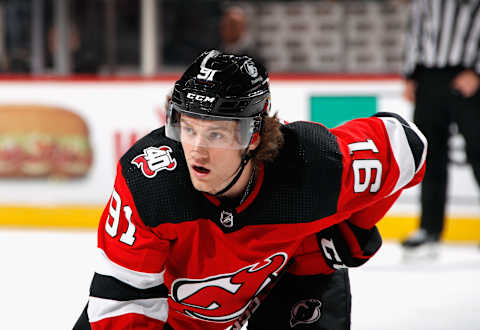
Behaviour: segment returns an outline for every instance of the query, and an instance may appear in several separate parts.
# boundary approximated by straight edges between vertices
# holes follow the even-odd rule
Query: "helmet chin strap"
[[[215,192],[214,196],[218,196],[223,194],[233,187],[233,185],[238,181],[244,170],[248,162],[252,157],[250,153],[249,152],[249,148],[252,143],[257,139],[261,130],[262,125],[263,121],[261,118],[254,132],[250,138],[250,140],[242,155],[240,164],[237,170],[238,171],[237,173],[230,183],[225,187],[216,193]],[[256,149],[251,152],[256,152]]]
[[[240,164],[237,173],[230,183],[225,187],[216,193],[215,192],[214,196],[218,196],[223,194],[233,187],[232,186],[239,180],[239,179],[242,174],[244,169],[251,157],[248,153],[248,147],[247,147],[242,156]]]

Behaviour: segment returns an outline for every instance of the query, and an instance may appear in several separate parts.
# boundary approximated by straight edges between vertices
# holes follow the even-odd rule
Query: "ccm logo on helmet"
[[[209,102],[211,103],[215,101],[215,97],[210,97],[208,96],[191,93],[187,93],[187,98],[191,99],[192,100],[203,102]]]

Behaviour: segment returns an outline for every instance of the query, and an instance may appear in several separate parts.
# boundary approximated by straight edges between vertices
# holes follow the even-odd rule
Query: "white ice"
[[[406,263],[402,260],[402,251],[397,242],[386,242],[379,253],[365,267],[351,270],[352,302],[352,330],[469,330],[480,329],[480,247],[475,244],[442,244],[440,258],[434,262]],[[11,230],[1,229],[0,234],[0,259],[1,263],[0,278],[0,329],[14,330],[21,329],[39,329],[60,330],[71,329],[86,303],[90,281],[92,277],[96,238],[95,232],[39,231]]]

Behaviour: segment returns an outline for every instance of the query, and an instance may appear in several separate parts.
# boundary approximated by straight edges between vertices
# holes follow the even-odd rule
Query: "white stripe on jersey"
[[[397,119],[390,117],[391,118],[380,117],[384,124],[386,129],[394,156],[399,168],[399,177],[395,186],[391,194],[393,194],[410,182],[413,178],[416,172],[415,163],[413,155],[406,135],[402,124]]]
[[[461,64],[461,53],[463,49],[463,44],[466,37],[467,28],[470,22],[470,15],[471,17],[470,10],[471,12],[470,4],[466,4],[461,7],[458,17],[458,26],[456,29],[455,35],[451,47],[451,52],[449,62],[452,65],[457,65]]]
[[[108,318],[132,313],[144,315],[151,318],[165,322],[166,322],[168,315],[168,305],[167,298],[137,299],[139,300],[119,301],[111,300],[94,297],[89,297],[88,308],[87,310],[89,322],[96,322]]]
[[[426,138],[423,134],[413,122],[409,122],[410,129],[411,129],[415,132],[417,136],[422,142],[423,146],[423,150],[418,168],[416,169],[415,174],[421,169],[426,160],[427,155],[428,143],[427,139]]]
[[[479,9],[475,18],[474,24],[470,33],[469,39],[467,40],[466,44],[464,63],[466,67],[474,66],[475,64],[474,62],[476,57],[477,57],[480,50],[478,45],[480,37],[480,9]]]
[[[103,250],[97,247],[98,254],[97,255],[97,261],[95,269],[95,272],[102,275],[111,276],[138,289],[148,289],[163,284],[164,280],[164,270],[160,273],[150,273],[135,271],[119,265],[110,260]]]
[[[441,20],[443,27],[441,28],[440,45],[437,56],[437,66],[443,67],[447,65],[448,53],[450,51],[452,43],[451,40],[455,10],[456,4],[450,0],[445,3],[445,8],[443,12],[443,16]]]

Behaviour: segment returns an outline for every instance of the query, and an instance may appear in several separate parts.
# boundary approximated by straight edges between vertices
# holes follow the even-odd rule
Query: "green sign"
[[[312,96],[310,99],[311,118],[309,119],[312,121],[321,123],[327,127],[332,128],[352,119],[371,116],[377,112],[377,98],[374,96]]]

